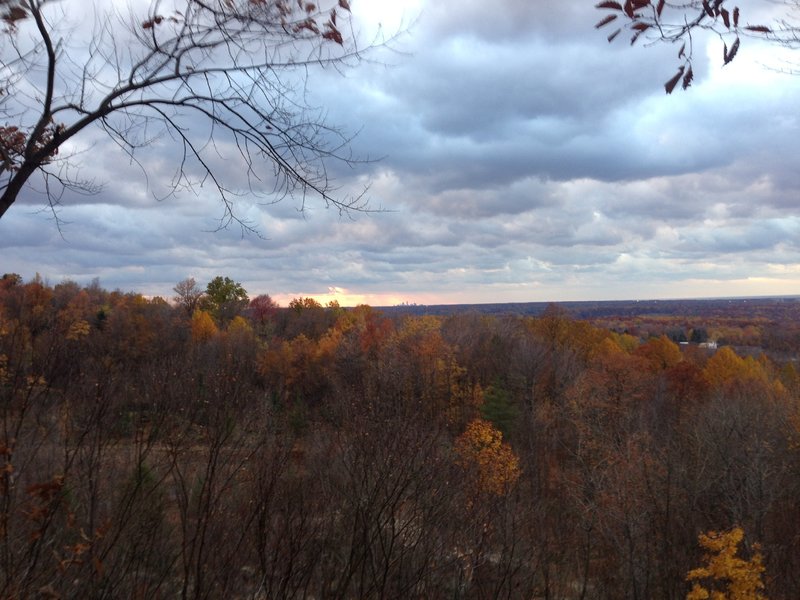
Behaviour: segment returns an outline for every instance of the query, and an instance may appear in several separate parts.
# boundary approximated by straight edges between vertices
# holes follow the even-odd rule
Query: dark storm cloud
[[[568,40],[549,45],[529,31],[527,40],[515,46],[502,39],[492,45],[483,41],[443,40],[395,68],[377,72],[380,79],[346,93],[348,104],[332,108],[333,118],[354,106],[364,125],[355,145],[371,156],[387,155],[374,168],[391,168],[403,176],[420,177],[427,188],[437,192],[503,185],[531,176],[561,180],[583,177],[611,180],[679,173],[723,164],[724,152],[701,152],[691,146],[676,152],[654,141],[660,125],[636,124],[643,117],[639,102],[661,86],[660,77],[631,58],[631,53],[619,55],[646,76],[628,79],[610,78],[608,60],[617,52],[599,53],[593,44]]]

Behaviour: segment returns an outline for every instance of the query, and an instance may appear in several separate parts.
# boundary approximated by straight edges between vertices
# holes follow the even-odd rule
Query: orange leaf
[[[104,570],[103,563],[96,555],[92,557],[92,564],[96,574],[102,577]]]

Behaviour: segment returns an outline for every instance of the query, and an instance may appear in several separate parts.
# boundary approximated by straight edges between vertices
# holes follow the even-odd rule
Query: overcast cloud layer
[[[290,199],[268,207],[242,198],[237,213],[256,222],[265,239],[242,235],[238,228],[212,233],[222,210],[210,189],[160,201],[152,199],[160,181],[169,181],[175,166],[157,145],[141,159],[149,180],[96,130],[78,141],[84,174],[107,184],[98,196],[65,196],[60,233],[38,195],[29,193],[0,220],[0,271],[31,277],[37,272],[54,284],[68,278],[85,284],[97,276],[104,287],[171,297],[174,284],[190,275],[203,284],[218,274],[240,281],[252,296],[267,292],[284,304],[299,295],[354,304],[510,302],[800,294],[800,76],[782,75],[762,65],[782,65],[780,51],[745,40],[736,61],[722,69],[719,43],[709,40],[709,59],[697,58],[695,83],[689,91],[665,96],[662,85],[676,69],[674,47],[630,48],[624,40],[611,46],[593,26],[601,15],[585,0],[559,2],[422,0],[393,3],[391,14],[381,12],[379,0],[352,0],[364,35],[383,19],[387,31],[408,27],[388,51],[379,52],[344,77],[333,72],[311,73],[309,100],[326,109],[330,123],[357,134],[352,147],[357,156],[378,160],[334,171],[342,191],[359,191],[369,181],[370,207],[386,211],[344,216],[312,200],[302,214]]]

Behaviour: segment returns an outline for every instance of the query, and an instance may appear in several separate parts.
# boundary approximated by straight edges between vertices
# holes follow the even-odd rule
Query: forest
[[[740,354],[731,344],[712,348],[671,339],[666,321],[663,331],[576,319],[554,304],[536,317],[462,312],[444,316],[389,314],[367,306],[344,308],[302,297],[281,308],[265,294],[251,299],[240,285],[219,276],[203,290],[191,279],[176,285],[176,298],[153,298],[67,281],[56,284],[6,274],[0,287],[0,598],[463,598],[556,599],[799,598],[800,586],[800,379],[793,360],[765,353]],[[775,330],[774,324],[752,323],[754,330]],[[719,328],[705,321],[707,334]]]

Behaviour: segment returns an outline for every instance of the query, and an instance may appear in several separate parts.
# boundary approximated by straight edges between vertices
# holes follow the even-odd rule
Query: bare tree
[[[176,294],[173,299],[176,304],[184,309],[189,317],[195,312],[205,292],[199,287],[192,276],[177,283],[173,289]]]
[[[303,208],[309,194],[342,211],[366,209],[363,194],[339,195],[327,168],[331,161],[357,162],[349,151],[350,137],[325,123],[323,111],[310,105],[305,96],[305,82],[312,67],[343,69],[354,65],[363,57],[352,26],[348,0],[324,0],[321,4],[298,0],[150,0],[146,13],[138,11],[133,3],[124,15],[110,3],[74,3],[69,0],[0,0],[0,18],[5,24],[0,45],[0,218],[27,187],[38,184],[54,214],[66,189],[92,193],[100,190],[98,183],[77,177],[77,153],[70,154],[64,144],[91,126],[99,127],[148,175],[141,152],[156,141],[171,140],[176,145],[174,174],[167,186],[168,194],[209,186],[222,202],[221,228],[234,223],[249,231],[253,227],[235,211],[235,200],[245,194],[276,201],[291,195]],[[242,181],[224,174],[232,164],[242,165]],[[95,20],[91,35],[77,33],[93,15]],[[69,22],[79,14],[83,24],[70,28]],[[220,158],[233,158],[224,169],[218,166]]]
[[[677,73],[665,83],[665,91],[669,95],[680,82],[682,89],[687,89],[693,81],[693,48],[696,34],[702,32],[718,36],[723,42],[723,64],[729,64],[737,54],[743,37],[755,37],[792,49],[800,48],[800,0],[787,0],[764,4],[768,6],[783,4],[787,7],[781,16],[773,19],[767,24],[752,24],[737,6],[733,6],[725,0],[693,0],[681,2],[669,2],[665,0],[627,0],[623,3],[614,1],[602,1],[595,7],[609,13],[595,25],[598,29],[612,24],[617,26],[607,38],[610,43],[624,30],[632,34],[630,42],[633,46],[640,38],[650,42],[681,43],[677,56],[680,63]]]

